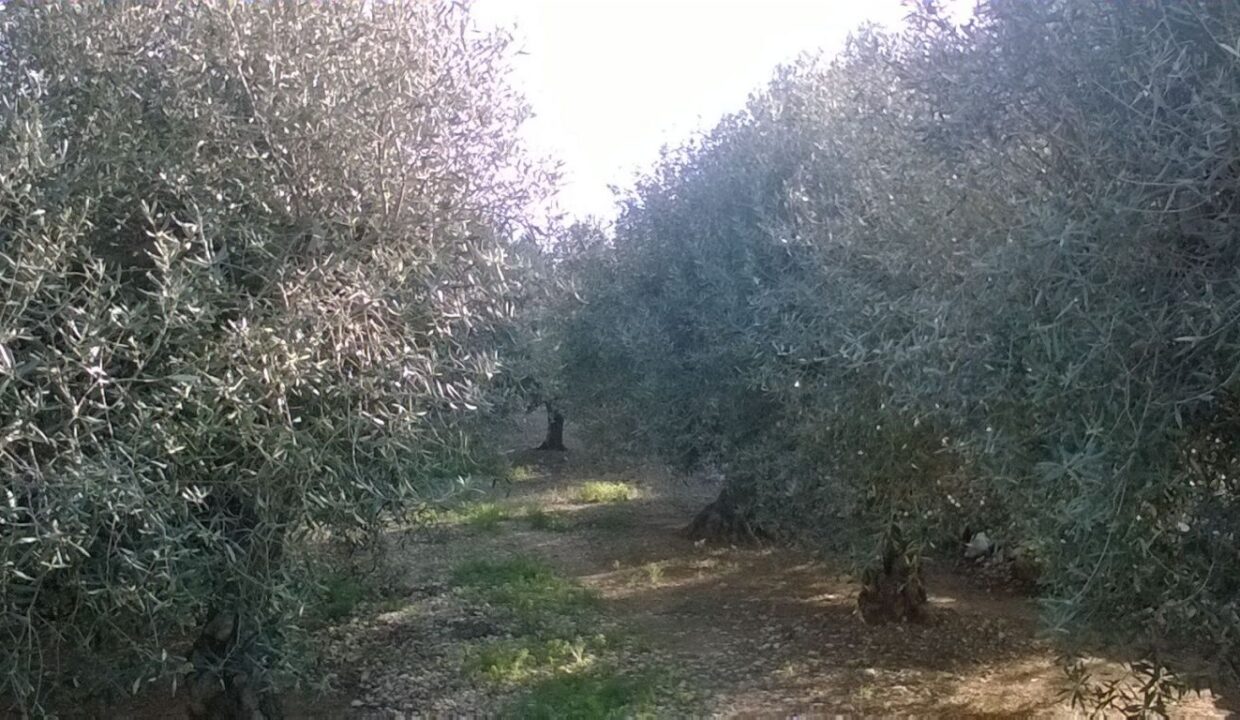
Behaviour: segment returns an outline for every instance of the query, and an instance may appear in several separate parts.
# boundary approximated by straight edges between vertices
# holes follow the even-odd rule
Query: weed
[[[655,562],[650,562],[642,567],[648,580],[651,585],[656,586],[660,584],[663,577],[663,567],[661,563]]]
[[[494,503],[485,502],[464,505],[454,513],[459,523],[484,532],[494,533],[499,531],[501,523],[510,519],[509,512],[504,508]]]
[[[507,473],[506,478],[509,482],[516,483],[526,482],[534,480],[538,478],[538,474],[534,470],[527,466],[514,466]]]
[[[593,664],[599,652],[607,647],[608,641],[602,634],[587,638],[577,636],[570,639],[559,638],[545,639],[521,638],[500,641],[481,648],[466,661],[466,669],[472,674],[496,682],[510,684],[525,682],[535,677],[583,669]]]
[[[629,717],[649,713],[656,694],[655,683],[647,676],[622,676],[611,672],[596,670],[588,672],[562,675],[540,682],[515,704],[511,714],[516,717],[532,720],[567,718],[582,718],[599,719]]]
[[[580,502],[589,503],[608,503],[628,501],[636,497],[636,490],[627,483],[602,481],[590,481],[583,484],[577,491],[577,498]]]
[[[363,602],[369,603],[367,610],[379,613],[393,612],[406,607],[405,599],[376,586],[372,578],[345,570],[329,570],[321,573],[317,590],[308,603],[304,613],[310,621],[333,624],[355,613]]]
[[[853,696],[855,700],[863,703],[867,703],[875,699],[879,689],[873,684],[869,683],[864,683],[853,690]]]
[[[788,660],[780,665],[774,672],[775,677],[785,682],[791,682],[807,675],[811,672],[805,662],[798,660]]]
[[[317,606],[312,610],[313,614],[328,622],[338,621],[351,614],[368,593],[361,579],[353,575],[340,573],[327,576],[322,582],[322,588]]]
[[[459,565],[453,574],[454,583],[476,593],[489,603],[505,608],[513,614],[526,631],[567,623],[596,604],[597,598],[592,592],[558,575],[544,563],[527,558],[516,557],[502,560],[472,560]]]
[[[559,532],[567,531],[570,527],[570,523],[565,518],[563,513],[549,512],[540,508],[526,510],[525,519],[531,529],[544,531]]]
[[[488,502],[472,502],[446,508],[429,506],[422,506],[408,516],[410,523],[416,526],[455,525],[465,525],[486,532],[497,532],[502,522],[511,519],[509,511],[496,503]]]
[[[421,504],[407,511],[405,518],[407,524],[415,526],[428,526],[443,523],[445,520],[445,512],[441,509],[428,504]]]

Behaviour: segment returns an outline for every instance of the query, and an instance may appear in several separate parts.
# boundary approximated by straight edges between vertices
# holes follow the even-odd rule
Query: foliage
[[[510,409],[520,409],[528,413],[540,407],[547,411],[549,422],[553,413],[562,413],[571,397],[563,390],[566,378],[561,347],[565,337],[565,322],[578,302],[578,267],[605,241],[602,232],[594,221],[573,223],[559,229],[553,237],[527,235],[514,245],[514,258],[521,270],[524,281],[518,306],[519,312],[507,335],[504,349],[505,359],[498,385],[505,390]]]
[[[540,407],[546,410],[550,442],[550,427],[554,417],[571,422],[577,435],[615,437],[615,429],[607,427],[603,412],[607,398],[566,391],[575,379],[564,361],[575,354],[565,348],[581,336],[570,328],[579,317],[574,311],[582,301],[583,287],[589,284],[598,268],[597,260],[606,254],[608,238],[596,220],[573,222],[552,231],[544,238],[525,237],[516,247],[516,255],[526,281],[519,314],[512,326],[505,349],[505,362],[498,383],[507,393],[509,407],[531,412]],[[588,385],[577,385],[578,391]]]
[[[419,493],[423,485],[471,466],[470,416],[489,405],[500,337],[513,316],[518,285],[505,244],[547,181],[524,157],[514,131],[527,112],[503,80],[506,38],[474,32],[465,9],[448,2],[327,3],[9,2],[0,7],[0,564],[0,692],[31,708],[50,687],[114,688],[176,671],[177,645],[210,605],[235,607],[278,646],[308,585],[297,573],[297,542],[313,528],[356,534]]]
[[[685,469],[722,467],[733,495],[751,501],[761,526],[870,558],[875,538],[895,524],[913,546],[954,543],[963,527],[981,528],[1037,555],[1049,619],[1061,629],[1090,624],[1208,646],[1225,667],[1240,668],[1235,537],[1240,511],[1235,484],[1240,300],[1235,192],[1240,149],[1232,129],[1240,112],[1240,9],[1225,3],[989,0],[966,25],[953,23],[930,2],[917,3],[901,32],[859,31],[837,59],[803,58],[710,132],[668,153],[623,203],[614,236],[581,264],[582,294],[560,344],[567,391],[580,402],[596,400],[644,445]]]
[[[1078,659],[1065,658],[1062,662],[1068,683],[1066,695],[1072,707],[1090,713],[1091,719],[1117,713],[1126,718],[1168,717],[1171,704],[1183,698],[1188,689],[1180,679],[1171,674],[1162,663],[1146,660],[1135,662],[1131,665],[1132,674],[1137,681],[1134,686],[1125,678],[1113,678],[1105,680],[1095,680],[1086,669],[1084,662]]]

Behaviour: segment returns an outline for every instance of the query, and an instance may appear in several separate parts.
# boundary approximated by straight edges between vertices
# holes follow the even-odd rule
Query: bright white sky
[[[474,0],[474,15],[480,25],[514,29],[518,48],[529,54],[516,58],[515,79],[538,115],[526,128],[533,151],[562,161],[564,174],[560,207],[572,215],[612,219],[613,203],[608,184],[629,187],[637,171],[652,166],[662,145],[677,145],[696,131],[710,128],[723,114],[740,108],[750,92],[764,85],[778,64],[814,48],[838,49],[850,30],[867,20],[892,25],[906,14],[897,0],[502,0]]]

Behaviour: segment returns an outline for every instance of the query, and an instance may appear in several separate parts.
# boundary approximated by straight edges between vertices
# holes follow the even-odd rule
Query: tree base
[[[550,451],[563,452],[567,450],[563,442],[565,418],[562,413],[557,410],[549,402],[546,403],[548,423],[545,439],[536,449],[542,451]]]
[[[867,624],[922,622],[927,618],[927,596],[920,566],[916,559],[910,560],[908,554],[894,542],[889,539],[884,545],[881,566],[867,570],[863,575],[862,588],[857,599],[857,610]]]
[[[748,515],[732,498],[725,489],[717,499],[703,508],[685,530],[686,537],[695,542],[701,541],[722,544],[754,544],[771,539],[767,533],[752,523]]]
[[[187,716],[193,720],[282,720],[283,714],[279,699],[263,680],[267,675],[251,655],[250,648],[238,646],[240,617],[236,612],[216,613],[208,620],[189,654],[193,669],[186,678],[188,700],[186,708]]]

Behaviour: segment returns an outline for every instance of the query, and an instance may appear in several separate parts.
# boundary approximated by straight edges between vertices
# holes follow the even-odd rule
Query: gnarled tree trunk
[[[738,490],[734,484],[727,483],[721,491],[719,497],[701,510],[685,530],[689,540],[731,544],[754,543],[769,539],[769,535],[754,523],[748,493]]]
[[[918,622],[925,619],[927,599],[919,559],[902,540],[898,529],[893,528],[883,540],[878,565],[867,569],[862,576],[862,588],[857,599],[857,609],[867,624],[879,624],[891,622]]]
[[[234,611],[213,611],[190,652],[192,669],[186,680],[188,700],[186,708],[187,716],[192,720],[282,720],[283,714],[280,702],[269,683],[269,675],[249,646],[253,642],[240,640],[240,615]]]
[[[546,439],[538,446],[537,450],[558,451],[567,451],[563,441],[563,431],[565,419],[562,413],[547,401],[546,406],[548,422]]]
[[[191,720],[281,720],[283,716],[279,699],[272,684],[271,668],[276,650],[271,644],[268,627],[252,626],[247,633],[242,631],[243,615],[240,608],[250,602],[243,598],[236,581],[224,579],[214,592],[215,602],[189,654],[191,669],[185,680],[187,695],[186,713]],[[235,577],[240,573],[261,578],[278,572],[285,538],[283,525],[271,517],[264,518],[255,496],[225,487],[212,490],[198,509],[203,526],[215,532],[231,549],[213,548],[217,556],[230,558],[231,564],[218,568],[224,578]]]

